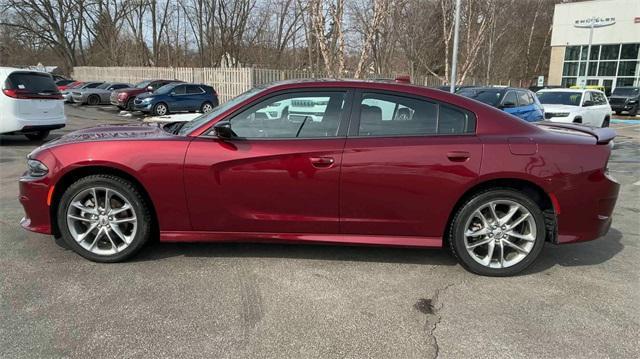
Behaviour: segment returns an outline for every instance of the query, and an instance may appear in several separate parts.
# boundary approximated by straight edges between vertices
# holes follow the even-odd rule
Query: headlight
[[[630,100],[629,99],[628,104],[634,104],[638,101],[636,100]]]
[[[28,169],[27,172],[28,176],[33,177],[41,177],[45,176],[48,172],[48,169],[46,165],[45,165],[41,162],[37,160],[32,159],[28,159],[27,164]]]

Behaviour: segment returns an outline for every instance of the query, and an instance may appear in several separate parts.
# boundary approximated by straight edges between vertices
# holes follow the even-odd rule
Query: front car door
[[[168,105],[170,111],[184,111],[187,107],[185,102],[187,101],[186,89],[187,85],[177,85],[170,93],[170,100]]]
[[[442,224],[446,223],[453,206],[464,189],[478,177],[482,154],[482,145],[475,135],[475,114],[460,108],[423,98],[375,91],[364,91],[356,93],[350,127],[343,157],[340,192],[341,230],[342,234],[365,234],[370,235],[443,237],[444,231]]]
[[[337,234],[339,230],[339,182],[342,157],[346,136],[351,91],[340,89],[322,89],[317,91],[313,90],[283,91],[259,100],[224,119],[230,121],[230,125],[236,136],[229,140],[207,135],[196,138],[191,143],[185,159],[185,183],[193,230],[217,232],[308,233]],[[296,116],[282,115],[278,117],[268,116],[268,112],[282,102],[307,104],[307,111],[300,106]]]

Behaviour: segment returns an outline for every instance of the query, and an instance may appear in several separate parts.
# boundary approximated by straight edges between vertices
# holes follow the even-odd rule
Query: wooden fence
[[[327,77],[325,73],[299,70],[281,70],[257,68],[224,68],[138,67],[74,67],[72,77],[80,81],[89,81],[93,80],[135,83],[147,79],[173,79],[196,83],[201,83],[213,86],[219,94],[220,101],[224,102],[256,86],[276,81]],[[413,83],[431,87],[439,86],[443,84],[441,80],[434,76],[422,76],[412,79]],[[395,74],[387,75],[370,75],[369,78],[395,78]],[[470,79],[465,84],[481,85],[483,83]]]

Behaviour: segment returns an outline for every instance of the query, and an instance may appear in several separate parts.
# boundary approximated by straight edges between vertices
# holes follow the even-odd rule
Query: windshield
[[[145,88],[152,82],[149,80],[145,80],[140,82],[135,85],[135,88]]]
[[[581,92],[559,92],[561,91],[545,92],[542,91],[537,93],[538,98],[542,104],[555,104],[575,106],[579,106],[582,94]]]
[[[458,92],[458,94],[466,97],[471,98],[489,105],[493,106],[497,106],[500,100],[502,94],[502,90],[492,89],[463,89]]]
[[[640,92],[640,88],[617,88],[613,91],[612,95],[623,96],[637,96]]]
[[[210,112],[203,114],[188,122],[184,124],[178,133],[178,135],[185,135],[224,112],[236,105],[247,99],[260,92],[265,89],[262,87],[256,87],[243,93],[227,102],[216,107]]]

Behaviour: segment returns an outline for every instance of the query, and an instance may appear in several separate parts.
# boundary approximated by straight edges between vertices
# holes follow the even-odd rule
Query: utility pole
[[[452,56],[452,64],[450,82],[450,92],[455,93],[457,70],[458,45],[459,41],[459,20],[460,14],[461,0],[456,0],[454,20],[454,38]]]

